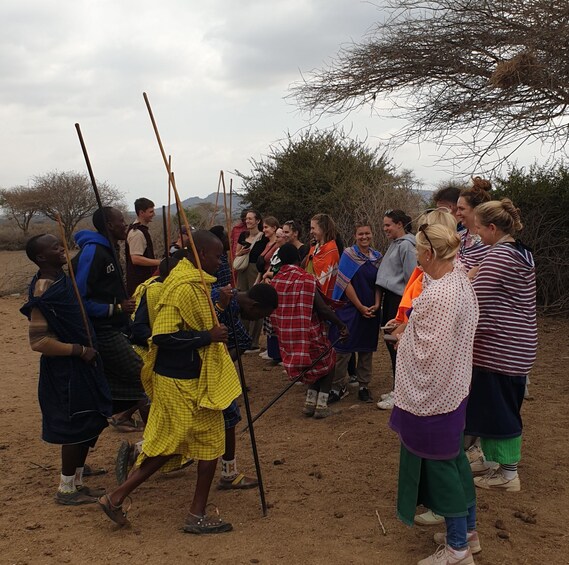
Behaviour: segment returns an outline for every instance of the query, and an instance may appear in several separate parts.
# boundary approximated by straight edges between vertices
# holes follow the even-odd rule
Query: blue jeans
[[[472,531],[476,529],[476,506],[474,505],[468,508],[468,516],[464,517],[445,517],[446,529],[447,545],[456,550],[461,550],[467,548],[467,531]]]

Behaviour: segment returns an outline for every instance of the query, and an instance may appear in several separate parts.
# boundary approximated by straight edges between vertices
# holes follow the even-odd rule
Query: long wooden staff
[[[172,188],[186,227],[194,256],[197,264],[204,289],[211,310],[215,325],[220,325],[217,317],[210,294],[207,290],[201,265],[185,213],[181,204],[174,177],[171,174],[172,180]],[[251,434],[252,447],[257,475],[264,517],[267,513],[267,507],[263,487],[260,464],[254,434]],[[168,164],[156,124],[147,95],[143,93],[144,98],[157,139],[165,166],[168,168]],[[242,366],[241,364],[239,373],[244,401],[247,407],[249,402]],[[236,349],[238,352],[237,335],[233,328]],[[230,320],[233,320],[231,309],[231,305],[229,305],[229,310]],[[247,417],[250,418],[250,407],[247,410]],[[249,425],[251,428],[251,421]]]
[[[243,394],[243,399],[248,423],[247,428],[249,431],[256,472],[258,481],[258,485],[263,515],[267,517],[267,506],[263,484],[261,468],[254,431],[253,422],[245,378],[245,375],[238,342],[236,328],[233,314],[230,303],[227,309],[234,339],[238,365],[238,371],[241,383]]]
[[[125,297],[130,297],[126,287],[126,282],[124,278],[118,256],[115,247],[112,242],[108,228],[107,222],[107,218],[97,186],[94,174],[91,165],[87,150],[81,131],[79,123],[76,123],[75,126],[79,139],[86,164],[97,203],[98,207],[101,212],[103,221],[104,235],[108,239],[112,256],[124,291]]]
[[[231,219],[232,219],[232,215],[233,207],[232,209],[233,191],[233,179],[230,179],[229,201],[229,214]]]
[[[168,162],[161,140],[151,107],[146,93],[142,94],[149,114],[165,166],[171,178],[171,183],[179,213],[181,214],[187,233],[194,258],[198,269],[201,282],[205,294],[207,298],[214,322],[216,326],[219,324],[213,303],[205,281],[199,257],[185,212],[182,205],[176,185],[175,179],[169,168]]]
[[[164,249],[164,258],[166,261],[166,272],[168,275],[170,271],[168,259],[169,255],[169,240],[167,228],[166,208],[163,204],[162,209],[162,225],[163,229]]]
[[[178,204],[178,200],[175,199],[175,203],[177,212],[178,227],[179,231],[179,235],[181,243],[181,248],[184,249],[186,248],[186,245],[184,245],[184,240],[182,230],[182,214],[180,210],[180,208]],[[170,175],[169,175],[171,182],[175,179],[174,174],[174,172],[170,171]]]
[[[220,171],[220,177],[223,188],[224,205],[224,209],[226,224],[227,236],[229,240],[231,233],[231,217],[230,210],[228,210],[226,192],[226,188],[223,171]],[[231,268],[233,264],[233,253],[231,247],[231,241],[229,241],[229,248],[228,252],[229,258],[229,264]],[[232,284],[235,288],[235,279],[234,270],[233,268],[230,269]]]
[[[65,235],[64,227],[59,214],[59,212],[56,217],[60,230],[61,237],[65,252],[68,270],[77,299],[81,313],[84,326],[86,331],[89,347],[93,348],[93,342],[88,318],[84,307],[83,300],[77,285],[68,247]]]
[[[303,378],[309,370],[311,370],[338,342],[342,338],[337,338],[334,342],[313,361],[311,365],[306,368],[296,377],[290,382],[264,407],[252,418],[250,425],[258,419],[282,397],[289,389]],[[247,427],[242,430],[242,432],[246,432]]]
[[[171,239],[171,233],[172,235],[171,228],[171,176],[172,175],[168,174],[168,200],[167,223],[167,227],[168,241],[166,249],[165,257],[169,257],[170,253]],[[171,172],[171,156],[169,156],[169,169]]]
[[[217,189],[215,203],[212,215],[210,219],[210,226],[211,228],[214,224],[215,218],[217,214],[219,197],[222,180],[222,177],[223,173],[221,170],[220,176],[218,180],[218,184]]]

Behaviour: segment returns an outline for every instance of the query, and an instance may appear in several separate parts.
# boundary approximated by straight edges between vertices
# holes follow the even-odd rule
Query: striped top
[[[468,229],[464,229],[458,232],[461,239],[460,247],[457,256],[457,257],[461,264],[465,267],[467,271],[481,264],[482,261],[486,256],[490,249],[490,246],[483,243],[478,235],[472,234]]]
[[[536,283],[535,266],[532,254],[522,243],[515,243],[500,243],[492,247],[481,264],[473,283],[478,300],[480,315],[474,343],[474,353],[473,364],[491,371],[512,376],[528,375],[536,358],[537,345],[536,296]]]

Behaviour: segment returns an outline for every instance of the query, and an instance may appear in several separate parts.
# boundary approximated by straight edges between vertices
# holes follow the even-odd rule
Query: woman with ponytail
[[[479,488],[512,491],[520,491],[520,483],[517,468],[521,455],[522,421],[520,411],[524,396],[526,380],[536,358],[537,344],[535,264],[531,251],[514,237],[522,228],[519,211],[508,198],[481,204],[475,210],[475,227],[483,243],[490,247],[477,272],[473,284],[478,300],[480,315],[474,343],[472,387],[468,405],[465,434],[480,437],[482,449],[487,460],[495,464],[478,461],[476,484]]]

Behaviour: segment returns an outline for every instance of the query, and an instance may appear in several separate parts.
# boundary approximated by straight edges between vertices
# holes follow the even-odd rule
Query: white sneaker
[[[483,489],[494,490],[504,490],[508,492],[519,492],[521,489],[519,475],[517,475],[512,479],[507,479],[502,473],[500,468],[489,470],[485,475],[473,478],[475,486]]]
[[[385,410],[390,410],[394,408],[395,402],[393,397],[390,397],[386,399],[378,402],[377,405],[378,409]]]
[[[247,354],[258,353],[260,352],[260,348],[258,347],[256,348],[252,348],[247,350],[246,349],[244,353]]]
[[[450,547],[445,545],[440,548],[432,555],[418,562],[418,565],[472,565],[475,563],[473,559],[470,547],[467,549],[466,554],[462,557],[457,556],[455,551]]]
[[[269,360],[271,359],[267,352],[268,351],[265,351],[259,354],[260,358],[261,358],[265,360]]]
[[[381,400],[386,400],[392,397],[393,397],[394,393],[392,390],[391,392],[383,394],[380,396]]]
[[[431,510],[429,510],[424,513],[415,515],[414,519],[414,523],[421,526],[427,526],[440,525],[445,523],[444,517],[439,515],[435,513]]]

